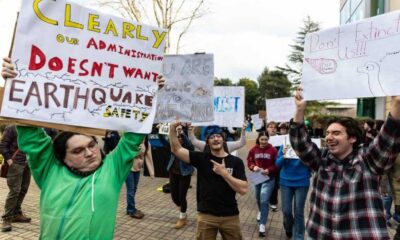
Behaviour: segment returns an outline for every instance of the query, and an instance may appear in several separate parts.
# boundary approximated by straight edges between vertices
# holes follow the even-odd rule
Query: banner
[[[306,100],[313,100],[336,99],[366,97],[376,97],[400,95],[400,82],[398,79],[399,74],[400,50],[399,44],[400,38],[400,11],[395,11],[342,26],[313,33],[307,34],[305,41],[304,52],[304,61],[302,73],[302,84],[304,91],[304,96]]]
[[[268,122],[274,121],[277,122],[288,122],[292,117],[293,119],[296,110],[296,106],[295,104],[294,97],[288,97],[286,98],[266,99],[267,121]]]
[[[23,0],[17,26],[12,57],[19,75],[14,79],[7,79],[1,112],[1,116],[77,126],[129,131],[144,133],[150,132],[155,114],[155,108],[157,87],[156,80],[161,71],[167,31],[89,9],[68,1],[39,1]]]
[[[214,98],[213,102],[214,104],[213,108],[214,116],[214,121],[210,122],[202,122],[204,123],[194,122],[191,124],[194,126],[200,126],[217,125],[221,127],[241,127],[243,126],[245,111],[245,94],[244,87],[240,86],[225,86],[227,87],[219,86],[215,86],[214,89]]]
[[[165,85],[158,93],[157,113],[155,122],[160,123],[165,123],[174,121],[178,119],[183,122],[203,122],[213,120],[213,88],[214,70],[213,55],[209,54],[192,54],[188,55],[166,55],[163,64],[163,74],[166,79]]]
[[[257,130],[262,128],[263,124],[263,119],[259,117],[259,114],[253,114],[255,115],[251,115],[251,117],[253,125],[253,129]]]
[[[283,156],[286,158],[299,158],[293,149],[291,145],[289,135],[276,135],[270,137],[268,143],[270,143],[272,146],[279,147],[283,145],[285,148],[285,146],[288,148],[286,154]],[[319,138],[311,138],[311,141],[316,144],[318,148],[321,148],[321,139]]]

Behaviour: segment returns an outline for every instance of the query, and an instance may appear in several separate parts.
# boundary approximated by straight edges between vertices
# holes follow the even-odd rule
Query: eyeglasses
[[[223,137],[219,134],[211,134],[213,135],[209,136],[209,139],[220,138],[221,138]]]

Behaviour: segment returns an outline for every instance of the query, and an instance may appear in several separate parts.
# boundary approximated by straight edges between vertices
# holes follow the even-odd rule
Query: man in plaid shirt
[[[296,105],[296,112],[289,130],[291,145],[303,162],[316,172],[310,201],[311,207],[307,227],[308,239],[389,239],[379,188],[379,175],[381,175],[392,166],[396,157],[400,151],[400,96],[392,97],[391,111],[381,131],[370,146],[366,148],[359,147],[362,140],[362,131],[354,119],[346,117],[336,118],[330,122],[326,131],[326,149],[319,149],[311,141],[304,123],[304,116],[306,104],[302,96],[301,87],[296,93],[295,99]]]

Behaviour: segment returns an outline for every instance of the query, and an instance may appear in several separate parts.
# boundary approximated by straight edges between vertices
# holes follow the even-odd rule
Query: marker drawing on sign
[[[305,58],[306,62],[310,64],[312,68],[313,68],[317,71],[322,74],[328,74],[333,73],[336,71],[337,65],[336,61],[333,59],[329,59],[321,58],[317,59]]]
[[[379,78],[380,69],[380,65],[378,63],[370,61],[371,62],[367,62],[363,65],[358,67],[357,70],[359,73],[363,73],[367,75],[368,79],[369,90],[373,96],[383,96],[387,95],[383,89]]]

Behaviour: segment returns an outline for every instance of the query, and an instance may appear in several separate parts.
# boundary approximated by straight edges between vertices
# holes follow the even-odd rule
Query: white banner
[[[201,123],[197,122],[193,122],[192,126],[200,126],[217,125],[221,127],[241,127],[243,126],[245,110],[245,92],[244,87],[240,86],[225,86],[227,87],[219,86],[215,86],[214,89],[214,121],[210,122],[205,122]]]
[[[306,100],[340,99],[346,98],[372,97],[400,95],[399,67],[400,57],[400,49],[399,45],[400,37],[400,12],[396,11],[377,16],[372,18],[368,18],[351,24],[346,24],[339,27],[308,34],[305,39],[304,54],[305,55],[302,76],[302,84],[304,91],[304,96]]]
[[[188,55],[166,55],[163,64],[163,74],[166,79],[165,86],[157,94],[159,100],[157,106],[157,112],[155,122],[164,123],[171,122],[177,120],[184,122],[204,122],[213,120],[213,90],[214,66],[212,54],[192,54]]]
[[[157,88],[156,79],[161,71],[166,35],[167,31],[89,9],[68,1],[39,1],[23,0],[14,42],[12,58],[16,65],[18,76],[7,81],[5,89],[1,116],[70,125],[146,133],[150,132],[155,113],[156,94]]]
[[[292,118],[293,118],[296,108],[294,97],[285,97],[287,98],[266,99],[267,123],[273,121],[277,122],[287,122]]]
[[[291,145],[289,136],[288,134],[286,135],[281,135],[271,136],[268,142],[269,143],[273,146],[278,147],[283,146],[288,148],[286,153],[284,157],[287,158],[299,158],[293,149]],[[319,138],[311,138],[311,141],[316,144],[318,148],[321,148],[321,139]]]
[[[251,115],[251,117],[253,125],[253,129],[257,130],[258,129],[262,128],[263,124],[263,118],[262,120],[259,116],[259,114],[253,114],[255,115]]]

